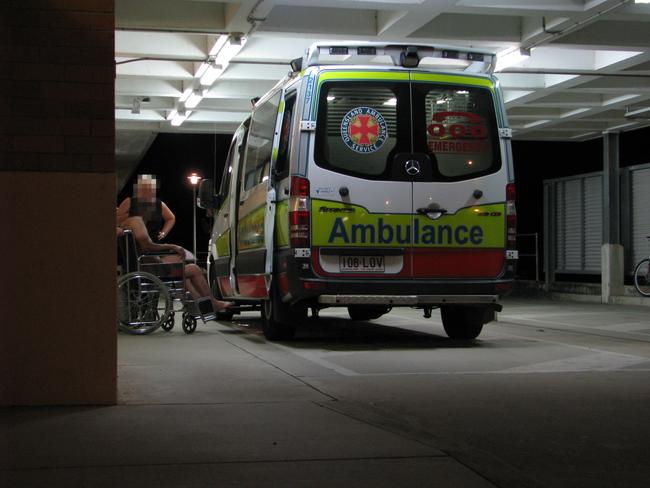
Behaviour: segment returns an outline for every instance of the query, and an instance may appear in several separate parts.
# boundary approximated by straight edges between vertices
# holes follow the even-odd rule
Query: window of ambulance
[[[297,98],[297,92],[294,90],[285,94],[285,106],[280,131],[280,137],[278,151],[275,166],[275,175],[280,178],[288,175],[289,169],[289,149],[291,145],[291,131],[295,106]]]
[[[395,154],[399,152],[410,152],[410,143],[409,136],[410,124],[408,119],[410,111],[408,83],[327,82],[323,86],[320,94],[316,135],[315,159],[317,165],[330,170],[366,179],[391,180],[391,163]]]
[[[256,109],[253,114],[248,134],[248,138],[243,175],[243,188],[245,192],[268,179],[270,166],[274,134],[281,93],[280,91]]]
[[[501,167],[500,149],[493,97],[488,89],[463,86],[445,86],[423,83],[416,83],[413,90],[414,130],[414,142],[415,152],[427,153],[434,163],[433,181],[450,181],[474,178],[498,171]]]
[[[228,197],[230,188],[230,182],[231,178],[234,159],[235,151],[236,153],[237,149],[236,135],[231,144],[227,158],[224,167],[220,187],[219,193],[223,201]]]

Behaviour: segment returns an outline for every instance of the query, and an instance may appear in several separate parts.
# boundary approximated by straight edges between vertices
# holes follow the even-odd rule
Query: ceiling
[[[498,73],[514,139],[578,141],[599,137],[604,131],[626,131],[650,125],[650,5],[629,0],[329,0],[325,2],[306,0],[242,0],[235,2],[204,0],[116,0],[116,153],[119,158],[138,160],[158,132],[204,133],[232,133],[249,112],[252,98],[261,96],[289,71],[288,61],[301,56],[311,43],[318,40],[367,40],[460,45],[516,55],[529,52],[520,62]],[[188,88],[200,87],[197,75],[219,36],[228,34],[243,35],[247,40],[182,124],[174,127],[168,119],[172,111],[184,109],[178,100]]]

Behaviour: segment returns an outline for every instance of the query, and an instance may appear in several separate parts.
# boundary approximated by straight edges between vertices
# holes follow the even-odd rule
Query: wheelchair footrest
[[[203,297],[197,299],[195,302],[194,301],[197,313],[204,323],[208,321],[216,319],[217,315],[214,309],[212,299],[209,297]]]

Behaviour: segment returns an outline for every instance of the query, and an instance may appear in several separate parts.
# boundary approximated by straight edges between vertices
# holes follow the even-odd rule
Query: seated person
[[[177,256],[167,256],[162,259],[168,262],[176,262],[183,261],[189,256],[193,255],[180,246],[172,244],[159,244],[152,241],[142,218],[137,217],[130,217],[122,221],[116,229],[116,236],[122,235],[124,230],[128,229],[132,232],[138,247],[141,252],[149,252],[174,251]],[[185,265],[186,288],[194,299],[205,297],[210,297],[215,310],[221,310],[233,305],[233,303],[218,300],[213,297],[209,286],[201,268],[197,265],[193,263]]]

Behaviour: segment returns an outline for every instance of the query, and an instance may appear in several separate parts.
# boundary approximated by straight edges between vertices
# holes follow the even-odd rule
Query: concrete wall
[[[0,284],[0,405],[75,404],[108,404],[116,402],[115,263],[114,216],[115,165],[114,160],[114,0],[5,0],[0,7],[0,192],[0,214],[3,222],[0,249],[2,276]]]

